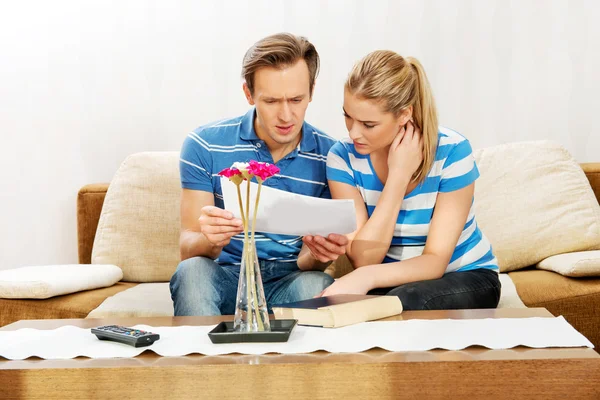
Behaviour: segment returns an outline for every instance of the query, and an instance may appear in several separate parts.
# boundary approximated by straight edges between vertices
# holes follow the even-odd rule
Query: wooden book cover
[[[296,302],[271,306],[276,319],[296,319],[300,325],[307,325],[325,327],[339,327],[388,317],[400,314],[402,310],[402,304],[399,298],[395,296],[351,295],[333,295]]]

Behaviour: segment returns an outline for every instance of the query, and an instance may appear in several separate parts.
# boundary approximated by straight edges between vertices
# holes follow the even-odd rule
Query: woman
[[[328,155],[327,176],[333,199],[354,199],[358,229],[348,237],[347,255],[355,270],[337,281],[322,292],[323,296],[338,294],[378,294],[397,295],[401,300],[405,310],[438,309],[496,308],[499,300],[501,287],[498,276],[498,265],[490,244],[477,225],[473,211],[474,182],[479,175],[469,142],[458,133],[438,126],[437,113],[428,80],[420,63],[415,58],[405,58],[391,51],[374,51],[356,64],[345,83],[344,114],[350,139],[333,145]]]

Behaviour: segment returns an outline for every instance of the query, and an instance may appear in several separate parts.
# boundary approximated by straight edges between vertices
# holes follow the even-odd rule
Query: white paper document
[[[207,334],[214,326],[153,327],[139,324],[135,328],[160,334],[160,339],[147,348],[135,348],[124,344],[98,340],[89,329],[67,326],[51,330],[22,329],[14,331],[0,331],[0,356],[8,359],[19,360],[34,356],[46,359],[68,359],[80,356],[99,358],[133,357],[147,350],[162,356],[182,356],[195,353],[206,355],[218,355],[234,353],[251,354],[279,353],[284,354],[308,353],[320,350],[337,353],[360,352],[377,347],[390,351],[425,351],[433,349],[460,350],[476,344],[491,349],[507,349],[522,345],[533,348],[562,347],[593,347],[592,343],[576,330],[562,317],[552,318],[524,318],[457,320],[421,320],[368,322],[335,329],[295,326],[287,343],[247,343],[213,344]]]
[[[331,233],[342,234],[347,234],[356,230],[356,218],[353,200],[340,200],[324,199],[301,195],[272,188],[262,184],[257,215],[255,231],[260,232],[301,236],[310,235],[317,235],[326,236]],[[241,217],[238,197],[237,186],[225,178],[221,178],[221,183],[225,209],[232,212],[237,218]],[[258,184],[252,181],[250,199],[250,215],[253,216]],[[246,181],[240,185],[243,207],[246,208]]]

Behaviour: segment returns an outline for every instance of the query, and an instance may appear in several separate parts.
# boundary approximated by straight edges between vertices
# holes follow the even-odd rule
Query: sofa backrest
[[[508,144],[475,151],[475,155],[481,176],[476,182],[475,199],[476,220],[484,233],[490,240],[502,271],[518,269],[534,264],[546,257],[566,252],[600,248],[600,207],[585,176],[580,167],[564,148],[552,142],[541,141]],[[105,198],[96,233],[92,254],[92,263],[119,265],[123,270],[125,281],[140,282],[168,281],[179,263],[180,189],[178,166],[179,154],[175,152],[133,154],[123,162],[110,185]]]

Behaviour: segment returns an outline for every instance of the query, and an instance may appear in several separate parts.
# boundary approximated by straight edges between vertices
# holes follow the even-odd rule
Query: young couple
[[[338,142],[303,120],[311,99],[319,67],[319,56],[314,46],[304,38],[288,34],[278,34],[261,39],[246,52],[242,69],[244,95],[252,108],[246,115],[199,127],[188,135],[181,150],[180,168],[182,185],[180,250],[182,260],[171,280],[170,288],[176,315],[217,315],[234,313],[243,238],[243,222],[224,209],[218,172],[238,161],[256,160],[276,164],[281,173],[265,182],[267,186],[308,196],[355,200],[357,230],[349,235],[291,237],[266,233],[257,234],[256,243],[267,304],[279,304],[335,294],[377,294],[399,296],[406,310],[435,309],[496,308],[500,295],[498,265],[490,244],[477,225],[473,212],[474,182],[479,175],[469,142],[458,133],[438,126],[437,112],[425,71],[416,59],[403,57],[391,51],[374,51],[353,66],[344,86],[343,114],[350,139]],[[345,253],[355,270],[335,281],[322,270]]]

